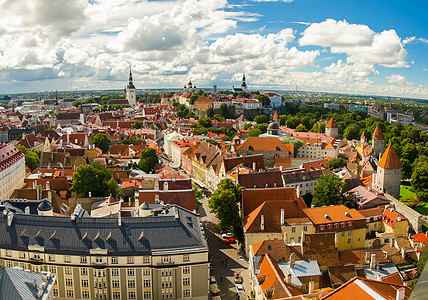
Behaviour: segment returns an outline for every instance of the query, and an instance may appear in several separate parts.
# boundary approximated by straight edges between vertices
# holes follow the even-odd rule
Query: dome
[[[268,125],[267,130],[279,130],[279,127],[277,123],[273,122],[272,122]]]
[[[52,210],[52,206],[48,200],[47,199],[43,199],[43,201],[38,205],[37,209],[40,211],[48,211]]]

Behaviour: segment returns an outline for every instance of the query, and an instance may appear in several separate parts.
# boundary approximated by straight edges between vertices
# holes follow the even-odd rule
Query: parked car
[[[244,292],[244,288],[243,288],[242,284],[237,284],[235,285],[237,293],[239,294],[243,292]]]
[[[234,275],[234,280],[235,284],[240,284],[242,283],[242,279],[239,272],[235,272]]]
[[[221,235],[223,239],[229,238],[233,238],[234,237],[232,233],[228,232],[229,233],[224,233]]]
[[[227,238],[223,240],[224,242],[224,243],[228,244],[232,244],[236,242],[235,239],[236,238],[230,237],[232,238]]]

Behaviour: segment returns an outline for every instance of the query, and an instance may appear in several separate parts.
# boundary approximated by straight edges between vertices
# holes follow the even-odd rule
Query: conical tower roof
[[[326,124],[326,128],[338,128],[338,127],[335,120],[334,121],[333,116],[329,121],[327,125]]]
[[[379,123],[378,123],[373,134],[373,140],[384,140],[384,136],[380,126]]]
[[[378,163],[378,166],[383,168],[386,169],[398,169],[402,168],[402,165],[399,159],[399,158],[391,144],[390,144],[383,155]]]
[[[367,139],[368,137],[366,132],[365,129],[362,133],[360,138],[363,139]]]
[[[279,115],[278,114],[276,110],[273,116],[274,121],[275,120],[279,119]]]

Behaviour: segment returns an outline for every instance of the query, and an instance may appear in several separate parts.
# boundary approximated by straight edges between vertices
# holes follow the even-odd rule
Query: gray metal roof
[[[49,277],[39,273],[34,273],[17,268],[11,268],[3,267],[0,271],[0,300],[36,299],[38,295],[38,299],[44,299],[47,292],[46,287],[53,288],[51,286],[54,282],[54,278],[49,276]]]
[[[298,278],[300,277],[313,276],[317,276],[321,275],[321,273],[317,261],[311,260],[306,261],[304,260],[295,261],[294,266],[290,268],[289,262],[278,263],[278,265],[285,275],[292,274],[292,279],[291,284],[298,286],[303,285]]]
[[[206,240],[201,231],[200,219],[196,214],[176,206],[169,206],[169,213],[157,216],[121,218],[121,226],[118,226],[118,218],[105,218],[75,217],[73,221],[71,217],[44,216],[21,214],[13,214],[13,218],[10,226],[8,226],[8,216],[0,214],[0,247],[6,249],[27,249],[29,245],[43,246],[46,253],[85,255],[89,253],[90,249],[107,249],[110,255],[123,255],[148,254],[152,252],[174,250],[179,249],[183,250],[197,249],[208,250]]]
[[[381,277],[383,277],[399,271],[394,263],[388,263],[379,265],[373,270],[368,266],[364,266],[364,269],[366,276],[367,279],[378,280],[377,276],[379,273]]]

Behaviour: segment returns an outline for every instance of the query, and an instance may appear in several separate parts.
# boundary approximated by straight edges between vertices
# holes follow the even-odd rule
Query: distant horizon
[[[144,89],[171,86],[184,86],[190,78],[197,86],[211,86],[215,83],[220,88],[240,85],[244,71],[249,88],[272,90],[288,90],[319,91],[330,93],[364,94],[402,98],[428,99],[428,27],[426,23],[426,1],[416,0],[410,5],[397,0],[362,1],[358,0],[167,0],[146,0],[98,1],[88,0],[54,1],[39,0],[29,15],[27,1],[1,2],[0,8],[3,13],[0,22],[0,94],[12,94],[54,90],[89,90],[120,89],[126,87],[130,66],[133,74],[135,86]]]

